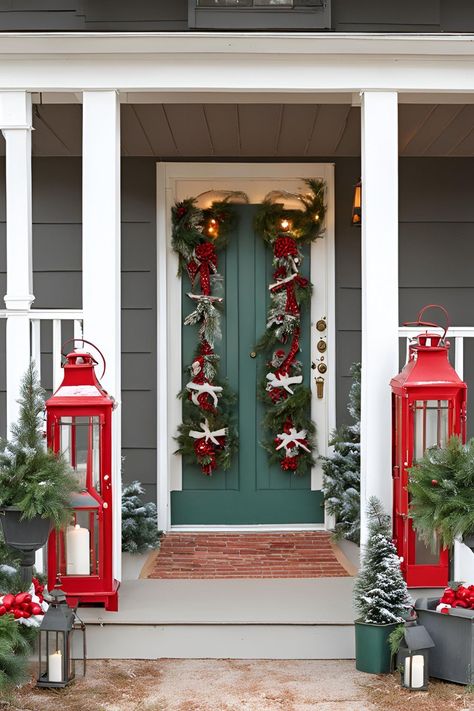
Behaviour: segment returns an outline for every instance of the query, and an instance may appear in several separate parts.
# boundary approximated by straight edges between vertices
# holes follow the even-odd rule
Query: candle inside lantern
[[[48,677],[50,682],[57,682],[61,683],[63,681],[62,672],[62,655],[60,649],[54,653],[48,656]]]
[[[74,526],[69,526],[66,531],[67,570],[68,575],[90,575],[90,537],[89,530],[77,524]]]
[[[423,687],[424,683],[424,658],[420,655],[416,655],[412,657],[408,657],[405,659],[404,680],[404,686],[406,687],[415,689]],[[411,680],[410,677],[410,669],[411,671]]]

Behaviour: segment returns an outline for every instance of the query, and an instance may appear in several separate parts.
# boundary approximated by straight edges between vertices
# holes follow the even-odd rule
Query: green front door
[[[281,470],[278,463],[269,465],[266,451],[260,446],[263,405],[257,399],[257,384],[264,373],[265,356],[252,357],[254,346],[265,329],[268,300],[268,288],[272,275],[272,251],[254,231],[253,222],[256,205],[235,206],[238,217],[234,231],[230,234],[226,248],[219,252],[219,271],[224,279],[224,314],[222,320],[223,337],[216,349],[221,356],[221,372],[238,396],[238,402],[235,406],[239,435],[239,450],[231,468],[227,472],[217,469],[211,477],[203,475],[199,467],[183,462],[182,490],[171,492],[171,516],[173,525],[205,524],[209,525],[322,523],[324,519],[321,491],[310,491],[311,472],[298,476]],[[311,384],[310,337],[310,315],[307,310],[303,315],[300,359],[304,365],[304,383]],[[191,361],[196,342],[196,333],[187,325],[182,332],[182,356],[183,368]],[[182,298],[183,319],[193,308],[187,295],[190,287],[187,277],[183,275]],[[302,270],[302,276],[309,276],[310,266],[309,247]]]

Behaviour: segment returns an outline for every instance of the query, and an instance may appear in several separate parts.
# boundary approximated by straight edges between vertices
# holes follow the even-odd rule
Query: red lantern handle
[[[444,332],[442,338],[443,341],[446,336],[448,330],[450,326],[450,320],[449,315],[446,309],[442,306],[438,304],[428,304],[422,308],[418,314],[417,321],[411,322],[406,322],[402,325],[407,326],[418,326],[427,327],[444,328]],[[422,320],[422,318],[426,310],[431,308],[435,308],[440,309],[443,313],[445,317],[446,321],[446,325],[444,327],[437,323],[433,322],[429,322]]]
[[[87,344],[93,347],[99,354],[102,360],[103,370],[99,380],[101,380],[105,374],[106,370],[106,360],[101,350],[93,343],[83,338],[71,338],[67,340],[62,344],[61,349],[63,352],[65,346],[69,343],[81,342],[83,344]],[[62,352],[62,356],[65,358],[68,357]]]

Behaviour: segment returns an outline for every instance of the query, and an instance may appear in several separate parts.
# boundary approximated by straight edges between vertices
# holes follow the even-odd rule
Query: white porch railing
[[[62,379],[61,364],[61,347],[64,340],[63,335],[63,326],[67,323],[72,324],[72,328],[68,331],[73,333],[74,338],[81,338],[83,333],[83,315],[81,310],[57,309],[45,310],[33,309],[28,312],[30,323],[30,356],[35,362],[38,374],[41,379],[41,324],[49,322],[52,324],[52,345],[51,354],[53,379],[52,383],[53,391],[60,385]],[[0,318],[5,319],[12,315],[10,310],[0,310]]]
[[[465,340],[474,338],[474,327],[465,327],[451,326],[448,331],[447,336],[451,344],[454,344],[454,367],[461,380],[464,376],[464,351]],[[464,545],[460,541],[456,541],[454,548],[454,579],[459,580],[467,580],[471,583],[474,579],[474,556],[469,548]],[[399,335],[400,339],[405,339],[406,343],[406,360],[408,360],[408,352],[410,339],[415,336],[423,330],[419,327],[406,327],[404,326],[399,328]],[[443,332],[444,329],[429,329]]]

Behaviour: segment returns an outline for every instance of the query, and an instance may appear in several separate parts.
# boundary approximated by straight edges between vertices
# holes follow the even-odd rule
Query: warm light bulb
[[[212,225],[216,225],[216,221],[213,217],[210,221],[211,226]]]
[[[319,214],[317,214],[314,216],[314,220],[317,222],[318,222],[320,218],[319,219]]]
[[[290,224],[289,220],[285,219],[282,219],[281,222],[281,229],[285,231],[289,230],[290,228]]]

